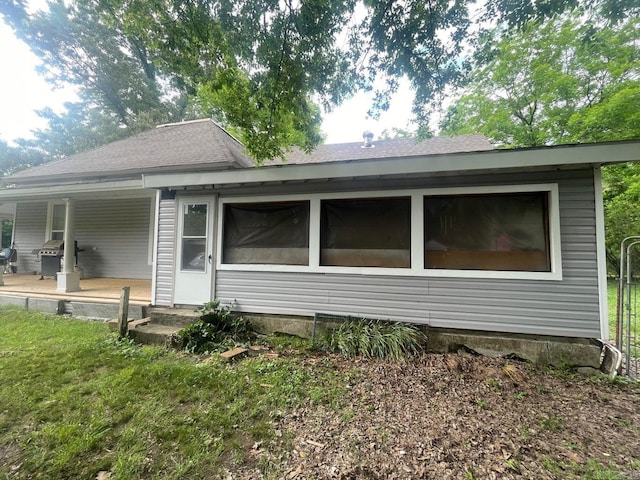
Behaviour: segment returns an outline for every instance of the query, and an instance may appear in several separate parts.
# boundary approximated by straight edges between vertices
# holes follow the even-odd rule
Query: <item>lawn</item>
[[[0,309],[0,479],[253,479],[514,478],[572,478],[611,479],[640,478],[640,390],[636,384],[574,375],[570,372],[542,370],[521,362],[462,354],[422,355],[405,363],[345,359],[337,355],[312,351],[308,343],[269,338],[268,342],[281,355],[277,358],[252,357],[226,364],[213,357],[198,357],[156,347],[143,347],[117,341],[104,324],[45,315],[14,309]]]
[[[104,324],[43,315],[19,310],[0,310],[0,478],[93,479],[101,471],[112,472],[112,479],[161,478],[165,479],[214,478],[225,464],[253,460],[242,457],[247,445],[270,440],[274,434],[269,422],[278,412],[311,400],[318,403],[333,403],[340,392],[335,372],[318,364],[312,369],[296,359],[256,360],[226,366],[215,359],[204,361],[161,348],[142,347],[116,341]]]

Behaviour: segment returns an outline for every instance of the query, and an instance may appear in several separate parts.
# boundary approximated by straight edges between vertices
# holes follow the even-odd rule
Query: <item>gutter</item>
[[[114,181],[107,182],[86,184],[58,185],[22,188],[18,187],[14,188],[0,189],[0,201],[33,200],[55,197],[63,197],[72,195],[85,194],[93,198],[102,193],[111,195],[116,192],[143,192],[144,189],[142,179],[136,180]]]
[[[392,175],[434,174],[491,171],[530,168],[553,168],[598,165],[608,163],[616,163],[640,160],[640,142],[612,144],[589,144],[574,146],[570,148],[549,148],[518,150],[496,150],[470,153],[448,154],[368,160],[342,161],[314,164],[288,164],[234,170],[230,171],[169,174],[143,174],[143,188],[161,188],[184,187],[196,185],[214,185],[312,180],[320,178],[330,178],[334,179]]]

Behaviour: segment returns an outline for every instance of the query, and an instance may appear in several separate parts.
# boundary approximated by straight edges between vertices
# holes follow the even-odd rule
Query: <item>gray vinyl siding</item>
[[[84,275],[93,277],[151,279],[152,268],[149,262],[149,243],[151,215],[151,198],[122,199],[78,201],[75,208],[76,239],[80,248],[86,250],[79,253],[79,263]]]
[[[125,278],[150,279],[152,269],[149,263],[149,245],[151,206],[151,198],[83,200],[75,202],[75,218],[76,238],[79,248],[84,250],[79,253],[78,264],[85,277]],[[18,204],[16,214],[15,238],[19,256],[18,263],[19,272],[33,273],[41,271],[37,255],[31,253],[32,249],[39,249],[45,241],[47,217],[47,202]]]
[[[171,306],[173,301],[173,275],[176,235],[176,199],[166,199],[160,201],[159,212],[156,279],[156,288],[154,304],[160,306]]]
[[[219,270],[216,275],[216,297],[224,302],[236,301],[236,308],[248,312],[311,315],[316,312],[332,314],[349,315],[413,322],[438,327],[578,337],[598,337],[600,330],[596,244],[595,207],[593,173],[590,169],[570,172],[538,173],[488,177],[461,177],[457,179],[436,180],[449,186],[480,185],[504,183],[532,183],[555,182],[559,184],[563,280],[559,281],[448,278],[442,277],[417,277],[245,271]]]
[[[44,202],[36,203],[20,203],[16,205],[15,221],[14,226],[14,241],[18,255],[17,262],[18,273],[35,273],[40,271],[40,263],[37,255],[32,253],[33,250],[41,248],[45,241],[48,203]]]

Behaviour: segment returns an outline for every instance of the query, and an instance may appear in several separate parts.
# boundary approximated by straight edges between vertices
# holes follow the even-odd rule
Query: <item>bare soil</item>
[[[347,394],[338,406],[309,404],[275,419],[276,437],[270,444],[253,445],[247,455],[255,462],[244,462],[240,470],[231,469],[229,478],[338,479],[530,479],[583,478],[640,479],[640,389],[637,384],[554,371],[545,371],[521,362],[459,353],[424,355],[401,364],[363,360],[346,360],[338,356],[311,358],[309,362],[328,362],[347,379]]]

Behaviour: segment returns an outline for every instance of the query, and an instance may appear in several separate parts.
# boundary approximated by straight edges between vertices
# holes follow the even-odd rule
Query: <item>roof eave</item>
[[[43,200],[68,197],[77,198],[83,196],[89,196],[92,198],[100,197],[102,194],[110,196],[115,193],[119,193],[133,196],[143,194],[149,194],[145,190],[141,179],[135,180],[109,181],[90,184],[60,185],[38,186],[0,189],[0,202]]]
[[[144,174],[168,174],[176,172],[200,172],[225,170],[242,168],[246,168],[236,160],[232,161],[205,164],[179,165],[141,169],[133,169],[117,170],[105,172],[97,172],[90,174],[85,173],[76,175],[65,174],[17,177],[9,176],[2,178],[3,184],[13,184],[21,186],[42,186],[53,185],[92,184],[112,181],[135,180],[139,181]]]
[[[452,174],[465,172],[502,171],[529,169],[573,168],[583,166],[634,161],[640,161],[640,141],[597,144],[574,145],[570,148],[562,147],[546,147],[531,149],[509,150],[495,150],[467,153],[441,154],[436,155],[306,164],[286,164],[219,172],[167,174],[143,174],[143,185],[147,188],[163,188],[182,187],[207,184],[219,185],[230,184],[243,184],[309,180],[321,178],[339,178],[376,177],[423,174]]]

